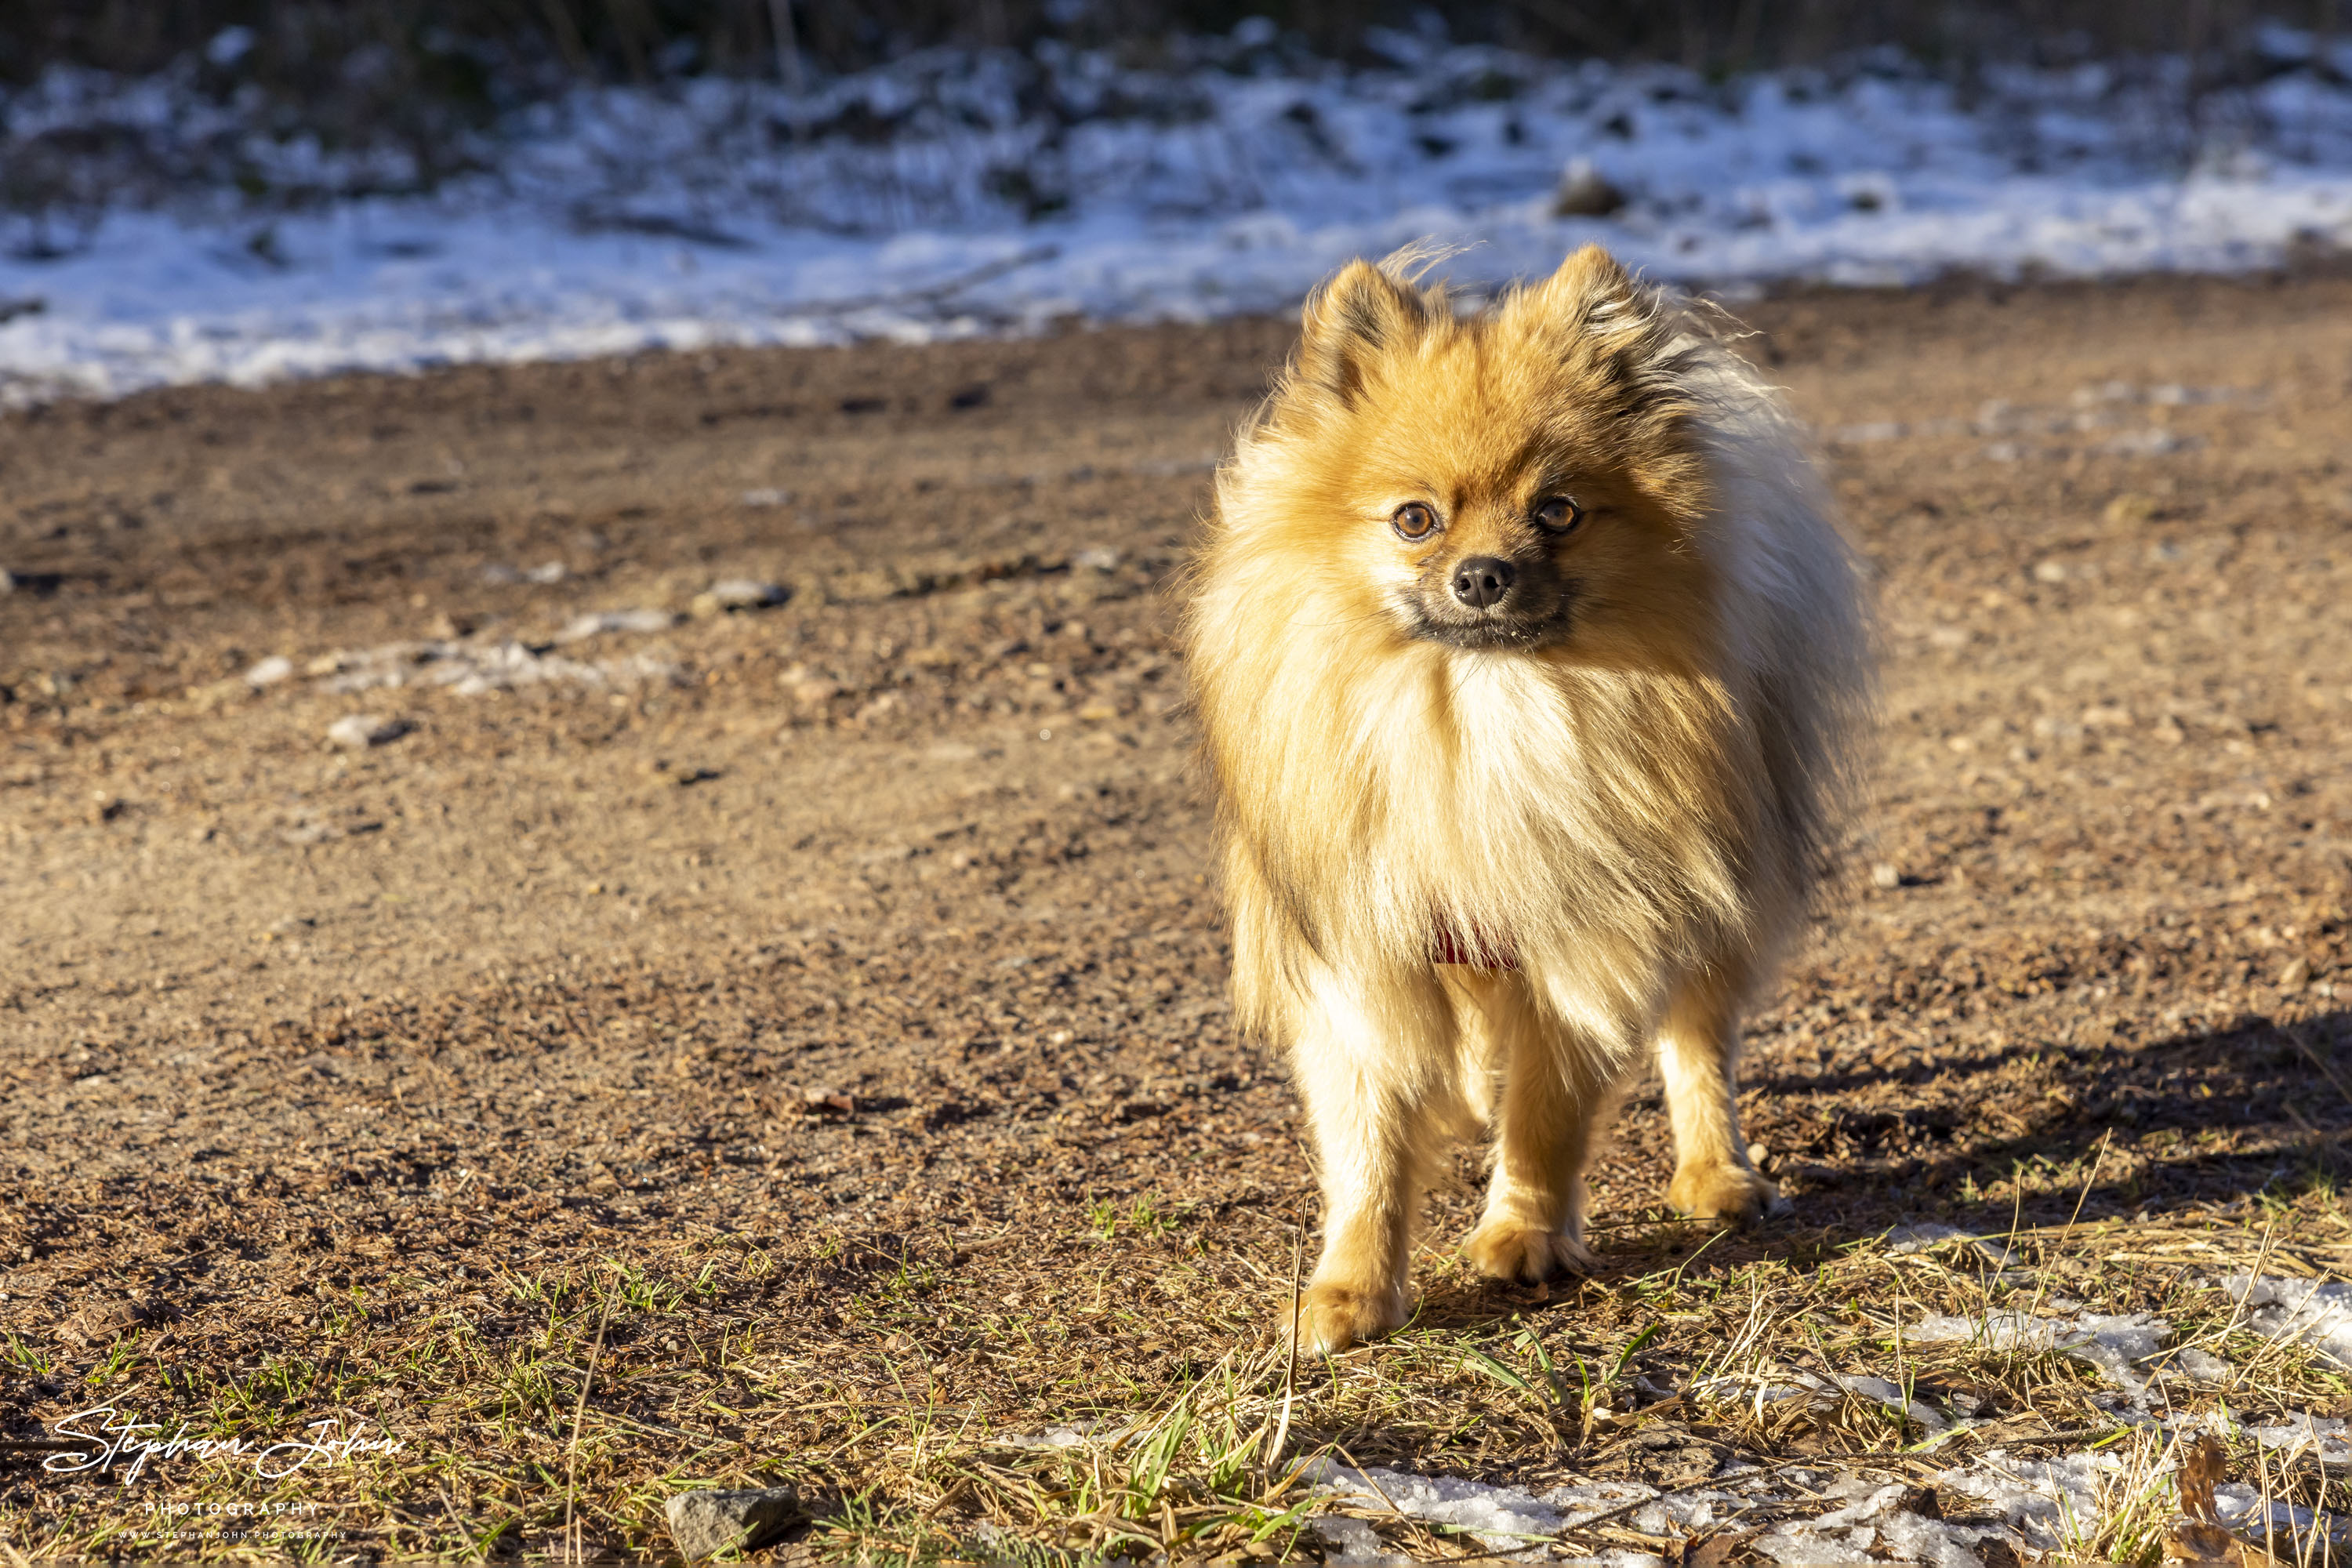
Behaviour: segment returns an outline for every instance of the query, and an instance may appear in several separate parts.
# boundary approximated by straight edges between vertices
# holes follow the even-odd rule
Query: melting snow
[[[1307,1470],[1307,1479],[1329,1489],[1334,1500],[1360,1508],[1394,1511],[1473,1534],[1488,1548],[1510,1552],[1531,1544],[1528,1537],[1551,1537],[1568,1522],[1559,1512],[1523,1490],[1449,1477],[1426,1477],[1375,1467],[1360,1470],[1326,1458]]]
[[[1490,48],[1438,48],[1387,35],[1391,64],[1350,69],[1286,54],[1255,33],[1176,69],[1129,69],[1107,56],[921,55],[793,97],[771,85],[705,78],[664,88],[590,89],[520,113],[470,152],[488,171],[417,195],[363,195],[409,184],[415,173],[254,132],[239,157],[268,184],[324,197],[261,208],[225,186],[155,202],[0,214],[0,402],[215,378],[249,384],[298,374],[729,344],[939,339],[1032,328],[1057,320],[1192,320],[1288,307],[1338,263],[1426,237],[1473,247],[1448,267],[1472,290],[1549,267],[1576,244],[1599,239],[1661,278],[1733,289],[1780,278],[1894,284],[1956,268],[2080,276],[2167,268],[2233,271],[2275,265],[2294,247],[2352,246],[2352,50],[2273,31],[2270,73],[2180,113],[2188,77],[2179,62],[1989,74],[1971,99],[1897,61],[1711,82],[1667,67],[1545,62]],[[75,72],[0,95],[0,162],[21,138],[124,126],[167,145],[212,145],[226,110],[171,78],[130,82]]]
[[[2306,1452],[2317,1458],[2324,1467],[2339,1469],[2352,1465],[2352,1436],[2347,1436],[2346,1419],[2317,1417],[2306,1413],[2298,1415],[2283,1424],[2247,1428],[2248,1432],[2267,1448],[2286,1450],[2288,1458]]]
[[[2121,1473],[2126,1460],[2115,1451],[2013,1458],[1996,1448],[1932,1477],[1937,1491],[1976,1502],[1980,1511],[1962,1520],[1926,1518],[1898,1507],[1908,1489],[1889,1476],[1814,1469],[1736,1471],[1674,1492],[1626,1481],[1570,1484],[1536,1495],[1523,1489],[1319,1461],[1307,1472],[1331,1502],[1377,1515],[1394,1511],[1466,1532],[1501,1554],[1606,1516],[1650,1536],[1686,1535],[1716,1529],[1760,1504],[1819,1508],[1811,1518],[1774,1523],[1752,1543],[1759,1554],[1788,1564],[1899,1560],[1958,1568],[1982,1563],[1982,1544],[1997,1540],[2014,1551],[2045,1552],[2057,1546],[2069,1521],[2096,1512],[2102,1483]],[[2044,1318],[2010,1310],[1980,1319],[1932,1316],[1905,1330],[1913,1342],[1977,1342],[2000,1349],[2056,1351],[2085,1362],[2134,1395],[2120,1417],[2180,1431],[2211,1426],[2221,1415],[2158,1417],[2145,1363],[2214,1384],[2231,1375],[2227,1363],[2193,1345],[2163,1354],[2172,1326],[2146,1313]],[[2307,1339],[2337,1355],[2352,1350],[2352,1286],[2237,1276],[2223,1282],[2259,1332]],[[2331,1468],[2352,1464],[2352,1429],[2345,1419],[2304,1415],[2246,1432],[2286,1462],[2306,1454]],[[1781,1373],[1782,1382],[1718,1378],[1719,1388],[1754,1391],[1753,1398],[1832,1401],[1843,1391],[1902,1408],[1902,1389],[1884,1378]],[[2336,1521],[2279,1500],[2265,1508],[2254,1487],[2228,1482],[2216,1489],[2221,1520],[2233,1528],[2308,1530],[2317,1521],[2340,1537]],[[1339,1563],[1396,1563],[1364,1521],[1325,1515],[1315,1524]],[[1974,1237],[1925,1226],[1911,1234],[1920,1247]],[[1933,1432],[1951,1424],[1920,1402],[1906,1412]],[[1628,1564],[1658,1560],[1612,1550],[1598,1561]]]
[[[1999,1350],[2055,1350],[2090,1364],[2115,1384],[2135,1394],[2145,1388],[2147,1380],[2137,1371],[2138,1363],[2158,1353],[2171,1326],[2146,1314],[2106,1315],[2085,1313],[2068,1322],[2007,1310],[1978,1318],[1930,1315],[1904,1330],[1905,1339],[1916,1342],[1970,1342]]]
[[[1888,1249],[1898,1256],[1927,1251],[1948,1243],[1960,1242],[1995,1267],[2008,1267],[2014,1256],[2007,1244],[1937,1222],[1927,1222],[1917,1225],[1899,1226],[1887,1235]],[[1859,444],[1901,438],[1908,431],[1899,423],[1885,422],[1849,427],[1830,433],[1832,439]]]
[[[2352,1366],[2352,1284],[2232,1275],[2221,1281],[2225,1289],[2248,1309],[2247,1325],[2269,1337],[2291,1339],[2311,1344],[2340,1363]]]

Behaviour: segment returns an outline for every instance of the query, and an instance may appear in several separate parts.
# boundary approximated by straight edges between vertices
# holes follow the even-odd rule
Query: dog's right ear
[[[1430,322],[1429,305],[1421,292],[1366,261],[1358,258],[1309,296],[1303,311],[1303,336],[1299,357],[1299,380],[1327,392],[1343,405],[1352,405],[1360,395],[1372,363],[1416,340]]]

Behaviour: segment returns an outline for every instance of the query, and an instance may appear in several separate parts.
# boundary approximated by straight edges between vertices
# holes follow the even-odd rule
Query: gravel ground
[[[700,1364],[656,1319],[614,1331],[612,1408],[808,1456],[836,1437],[823,1392],[868,1362],[929,1358],[951,1405],[1013,1426],[1185,1369],[1258,1336],[1284,1287],[1313,1189],[1282,1068],[1231,1026],[1202,798],[1191,774],[1170,590],[1221,446],[1289,340],[1280,321],[938,346],[719,353],[153,394],[0,417],[0,1427],[25,1436],[106,1394],[145,1407],[251,1384],[276,1355],[334,1365],[340,1300],[391,1299],[502,1344],[539,1320],[516,1281],[604,1266],[688,1279],[715,1247],[771,1259],[725,1296],[792,1413],[752,1419],[723,1377],[630,1405],[626,1369]],[[1887,673],[1877,795],[1813,939],[1751,1032],[1746,1127],[1796,1211],[1783,1226],[1713,1247],[1704,1269],[1811,1253],[1928,1215],[1978,1227],[2284,1205],[2303,1242],[2349,1240],[2332,1194],[2352,1111],[2352,280],[2315,278],[1790,297],[1753,306],[1754,346],[1817,427],[1880,591]],[[1072,1346],[1052,1376],[971,1343],[891,1342],[858,1303],[923,1259],[931,1322],[976,1301],[1003,1326],[1087,1295],[1142,1304],[1189,1268],[1211,1296]],[[102,1551],[129,1502],[0,1455],[0,1540]],[[1635,1093],[1594,1184],[1601,1226],[1656,1220],[1666,1134],[1655,1091]],[[419,1544],[484,1496],[454,1479],[352,1525],[365,1551]],[[1507,1471],[1535,1451],[1356,1431],[1358,1458]],[[642,1544],[656,1510],[633,1492],[675,1456],[612,1461],[594,1539]],[[1471,1323],[1551,1300],[1461,1283],[1433,1260],[1432,1310]],[[423,1435],[465,1423],[383,1378],[373,1418]],[[1439,1198],[1432,1259],[1460,1233],[1466,1197]],[[528,1518],[476,1545],[543,1548]]]

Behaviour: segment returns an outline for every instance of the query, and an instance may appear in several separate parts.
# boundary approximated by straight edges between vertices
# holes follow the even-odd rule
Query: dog
[[[1528,1282],[1586,1267],[1583,1166],[1622,1084],[1654,1041],[1676,1150],[1668,1201],[1685,1214],[1737,1223],[1779,1203],[1737,1127],[1738,1021],[1801,923],[1851,781],[1855,737],[1870,704],[1869,624],[1858,572],[1795,422],[1706,314],[1591,247],[1472,313],[1416,279],[1414,254],[1347,266],[1307,300],[1299,344],[1217,475],[1213,510],[1192,561],[1183,630],[1191,696],[1215,795],[1238,1019],[1286,1047],[1306,1110],[1326,1209],[1319,1261],[1285,1318],[1305,1354],[1332,1354],[1403,1324],[1413,1227],[1451,1143],[1492,1131],[1493,1173],[1465,1256],[1485,1276]]]

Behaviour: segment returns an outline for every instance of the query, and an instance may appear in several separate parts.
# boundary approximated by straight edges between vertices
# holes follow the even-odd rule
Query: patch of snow
[[[1364,1566],[1399,1564],[1410,1563],[1411,1558],[1389,1552],[1368,1521],[1347,1516],[1320,1516],[1312,1521],[1313,1529],[1328,1548],[1324,1558],[1325,1563]]]
[[[1389,1510],[1470,1533],[1491,1550],[1514,1552],[1532,1543],[1530,1539],[1553,1536],[1568,1522],[1559,1512],[1521,1489],[1496,1486],[1459,1478],[1423,1476],[1376,1467],[1359,1469],[1326,1458],[1307,1467],[1307,1479],[1327,1489],[1330,1498],[1354,1507]]]
[[[1056,1425],[1040,1433],[1010,1432],[997,1434],[990,1442],[1002,1447],[1032,1450],[1048,1450],[1083,1448],[1115,1441],[1129,1430],[1128,1426],[1092,1421],[1083,1426]]]
[[[2185,63],[1989,72],[1969,94],[1893,59],[1712,82],[1668,66],[1544,61],[1486,47],[1416,47],[1410,62],[1342,68],[1236,39],[1187,66],[1129,68],[1108,54],[928,51],[794,95],[773,84],[702,78],[657,87],[590,88],[516,111],[465,149],[480,173],[419,188],[410,153],[334,150],[247,126],[184,75],[132,79],[63,71],[0,93],[0,163],[32,137],[103,144],[116,129],[158,154],[233,144],[245,178],[305,200],[249,201],[228,180],[0,213],[0,300],[25,303],[0,324],[0,404],[210,379],[247,385],[304,374],[744,345],[941,340],[1041,329],[1059,320],[1188,321],[1289,308],[1339,263],[1427,237],[1462,247],[1440,270],[1475,296],[1597,239],[1657,278],[1737,293],[1777,279],[1883,286],[1958,268],[2082,277],[2154,269],[2234,272],[2276,265],[2296,249],[2352,247],[2352,89],[2315,46],[2257,85],[2210,92],[2184,114]]]
[[[2145,1389],[2147,1380],[2137,1371],[2139,1363],[2157,1354],[2172,1331],[2169,1324],[2147,1314],[2082,1314],[2070,1322],[2011,1311],[1997,1311],[1979,1318],[1929,1315],[1903,1330],[1905,1338],[1915,1342],[1967,1342],[1999,1350],[2055,1350],[2093,1366],[2110,1381],[2134,1394]]]
[[[2255,1331],[2273,1339],[2290,1339],[2312,1345],[2341,1364],[2352,1365],[2352,1284],[2241,1275],[2224,1277],[2221,1287],[2247,1310],[2245,1321]]]
[[[2284,1449],[2288,1459],[2308,1453],[2326,1468],[2339,1469],[2352,1466],[2352,1436],[2347,1436],[2346,1419],[2321,1417],[2302,1412],[2282,1424],[2246,1428],[2265,1448]]]
[[[2068,1519],[2095,1517],[2102,1479],[2122,1471],[2123,1458],[2111,1453],[2081,1452],[2042,1458],[2013,1458],[1997,1448],[1967,1464],[1938,1475],[1937,1486],[1981,1503],[1989,1513],[1998,1516],[2039,1551],[2055,1546]]]
[[[1947,1430],[1951,1422],[1921,1400],[1906,1400],[1900,1386],[1887,1380],[1869,1375],[1841,1374],[1832,1379],[1804,1372],[1778,1371],[1766,1377],[1752,1378],[1728,1375],[1704,1380],[1696,1391],[1719,1399],[1730,1396],[1757,1405],[1804,1400],[1819,1409],[1833,1406],[1842,1394],[1853,1394],[1909,1416],[1932,1434]]]
[[[2178,1350],[2168,1364],[2200,1383],[2220,1384],[2227,1382],[2232,1371],[2225,1360],[2199,1347],[2189,1346]]]
[[[1752,1543],[1756,1552],[1790,1565],[1894,1560],[1958,1568],[1982,1563],[1986,1545],[1997,1542],[2011,1552],[2046,1552],[2058,1545],[2072,1521],[2095,1516],[2105,1486],[2125,1471],[2126,1460],[2112,1449],[2024,1458],[1996,1448],[1932,1477],[1938,1494],[1977,1504],[1977,1512],[1959,1519],[1927,1518],[1899,1507],[1910,1487],[1886,1474],[1841,1473],[1825,1464],[1818,1469],[1754,1470],[1668,1493],[1633,1481],[1564,1484],[1536,1498],[1521,1489],[1319,1460],[1307,1471],[1329,1501],[1371,1512],[1395,1512],[1471,1533],[1498,1554],[1516,1554],[1541,1537],[1610,1516],[1649,1536],[1685,1536],[1720,1527],[1757,1506],[1812,1510],[1809,1517],[1771,1523]],[[2346,1448],[2346,1421],[2305,1416],[2278,1426],[2249,1429],[2264,1446],[2288,1454],[2307,1450],[2332,1465]],[[1334,1548],[1333,1560],[1362,1563],[1398,1562],[1363,1521],[1323,1515],[1314,1528]],[[2228,1483],[2216,1489],[2221,1522],[2239,1530],[2259,1529],[2265,1516],[2260,1496],[2252,1487]],[[2266,1517],[2274,1529],[2309,1530],[2317,1518],[2308,1510],[2273,1501]],[[2210,1426],[2217,1415],[2173,1422],[2182,1430]],[[1610,1552],[1599,1562],[1641,1561],[1640,1553]],[[2334,1518],[2315,1521],[2337,1531]]]
[[[1884,1554],[1876,1548],[1889,1548],[1899,1560],[1936,1564],[1939,1568],[1978,1568],[1982,1560],[1974,1549],[1984,1539],[1996,1538],[2014,1546],[2018,1538],[2001,1526],[1954,1524],[1906,1512],[1894,1506],[1908,1489],[1882,1477],[1846,1476],[1819,1490],[1821,1497],[1840,1505],[1810,1520],[1781,1522],[1752,1543],[1756,1552],[1785,1564],[1878,1561]]]

